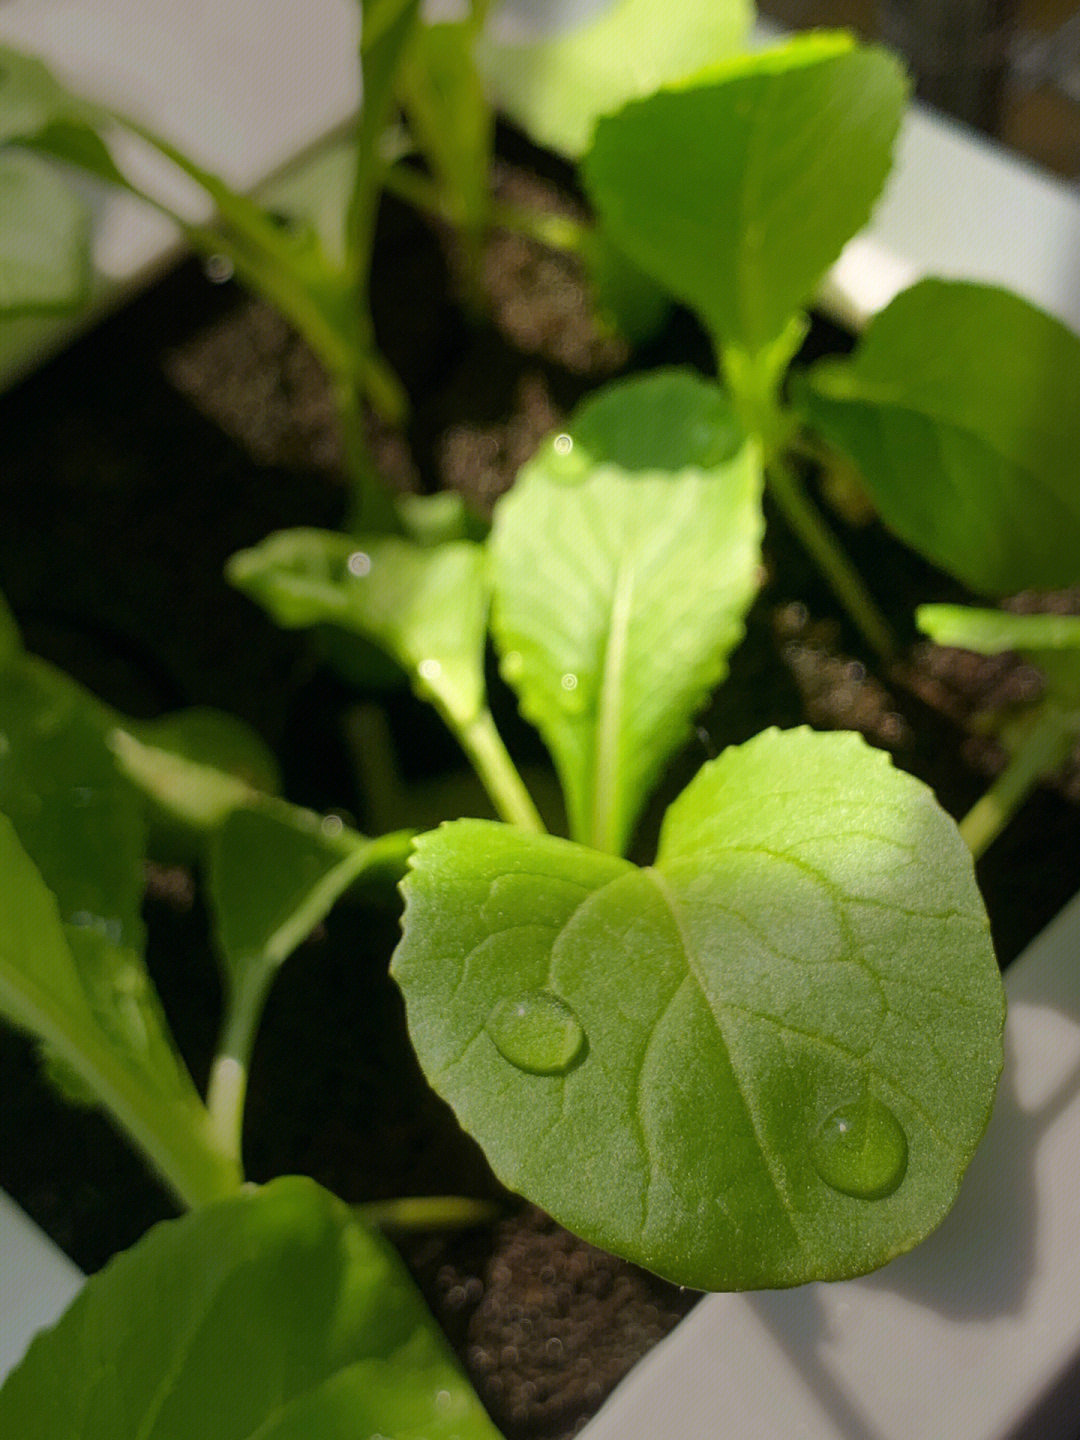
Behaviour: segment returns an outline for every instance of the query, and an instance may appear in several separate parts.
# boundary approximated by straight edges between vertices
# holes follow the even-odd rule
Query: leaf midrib
[[[635,576],[634,563],[624,558],[617,567],[611,605],[611,617],[606,637],[601,672],[598,721],[596,726],[593,771],[593,800],[588,843],[595,849],[609,853],[615,848],[615,836],[619,828],[615,808],[618,768],[618,752],[623,710],[625,672]]]
[[[744,1087],[721,1015],[711,998],[703,976],[695,963],[696,953],[690,942],[676,897],[662,872],[654,867],[642,871],[654,885],[670,915],[686,960],[688,973],[695,983],[712,1018],[729,1063],[734,1082],[754,1134],[764,1167],[777,1199],[801,1250],[806,1251],[806,1245],[798,1223],[797,1212],[782,1175],[778,1173],[772,1162],[770,1150],[762,1136],[756,1111]]]

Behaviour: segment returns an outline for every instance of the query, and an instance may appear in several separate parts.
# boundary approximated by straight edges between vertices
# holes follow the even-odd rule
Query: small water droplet
[[[435,1405],[437,1409],[444,1411],[450,1408],[452,1404],[452,1397],[450,1391],[441,1388],[435,1395]]]
[[[570,454],[573,448],[573,439],[569,434],[563,433],[556,436],[553,443],[556,454],[563,456]]]
[[[500,670],[503,677],[508,683],[513,683],[522,678],[524,671],[524,660],[520,652],[515,650],[507,653],[501,661]]]
[[[372,563],[370,555],[362,551],[356,551],[349,555],[346,563],[349,573],[356,578],[363,578],[369,575],[372,567]]]
[[[341,834],[344,827],[344,823],[340,816],[333,814],[329,814],[322,818],[320,827],[321,831],[325,836],[333,838]]]
[[[838,1192],[860,1199],[872,1200],[885,1198],[898,1188],[906,1173],[908,1158],[907,1137],[897,1118],[885,1104],[872,1095],[865,1095],[837,1108],[823,1121],[811,1143],[810,1157],[815,1169],[825,1183]]]
[[[222,254],[212,254],[205,259],[203,267],[205,276],[212,284],[225,284],[233,278],[234,268],[232,261],[226,256]]]
[[[427,658],[420,661],[418,667],[418,674],[424,680],[430,682],[437,680],[442,672],[441,664],[437,659]]]
[[[582,1028],[572,1010],[563,1000],[547,991],[535,990],[518,996],[504,998],[493,1009],[487,1019],[486,1028],[498,1050],[511,1064],[530,1073],[546,1075],[562,1074],[568,1071],[581,1054],[585,1038]]]
[[[579,678],[575,673],[567,672],[561,676],[558,699],[561,709],[569,715],[583,714],[587,707],[587,702],[585,694],[579,682]]]

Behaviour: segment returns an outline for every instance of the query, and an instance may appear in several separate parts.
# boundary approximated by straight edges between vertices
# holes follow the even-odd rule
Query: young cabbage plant
[[[571,838],[544,835],[505,747],[477,764],[504,822],[459,819],[418,838],[407,881],[402,940],[391,967],[405,997],[412,1040],[428,1078],[483,1146],[498,1176],[583,1236],[680,1283],[706,1289],[780,1286],[863,1273],[911,1247],[944,1216],[986,1123],[1001,1062],[1002,992],[968,850],[928,790],[854,737],[770,731],[708,763],[667,811],[655,863],[642,869],[623,858],[643,805],[726,666],[760,579],[762,451],[715,383],[675,370],[617,383],[586,402],[497,504],[490,538],[456,558],[394,541],[351,542],[327,532],[285,532],[234,558],[229,575],[284,624],[344,626],[389,649],[478,762],[473,730],[492,725],[482,686],[487,605],[503,674],[549,747],[563,786]]]
[[[792,461],[796,448],[823,440],[854,462],[883,522],[911,547],[985,594],[1075,581],[1080,537],[1075,458],[1078,448],[1076,394],[1080,392],[1080,339],[1019,297],[988,287],[927,280],[901,295],[874,321],[852,359],[822,361],[798,384],[794,408],[786,401],[783,383],[806,326],[802,311],[849,238],[866,222],[888,174],[908,85],[895,59],[839,34],[817,34],[729,62],[639,100],[600,120],[583,162],[584,183],[604,228],[635,264],[696,313],[713,340],[720,371],[743,421],[763,445],[768,486],[777,505],[825,574],[869,645],[888,658],[896,644],[870,593],[803,490]]]

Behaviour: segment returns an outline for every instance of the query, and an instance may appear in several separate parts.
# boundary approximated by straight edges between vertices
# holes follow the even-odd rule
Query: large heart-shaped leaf
[[[981,593],[1002,594],[1028,587],[1052,588],[1080,578],[1080,337],[1015,294],[982,285],[927,280],[900,294],[872,323],[851,360],[822,362],[812,370],[803,396],[810,421],[833,444],[854,460],[885,524],[916,550]]]
[[[154,1228],[143,1240],[90,1279],[58,1325],[36,1339],[0,1392],[0,1433],[23,1440],[167,1440],[198,1436],[203,1440],[366,1440],[377,1435],[406,1440],[499,1440],[392,1247],[360,1223],[344,1205],[307,1179],[286,1178]]]
[[[667,371],[613,385],[581,406],[566,432],[544,445],[497,508],[491,542],[494,634],[502,652],[502,672],[519,694],[524,713],[538,726],[555,760],[565,792],[573,837],[597,848],[621,852],[645,798],[674,749],[686,738],[691,716],[726,672],[726,658],[743,634],[743,619],[758,586],[762,526],[760,465],[756,446],[747,442],[720,389],[687,372]]]
[[[769,731],[706,766],[667,813],[656,866],[646,870],[559,839],[529,836],[487,822],[459,821],[419,838],[393,970],[406,998],[410,1032],[426,1074],[482,1145],[499,1177],[587,1238],[681,1283],[711,1289],[781,1286],[864,1273],[913,1246],[946,1214],[987,1120],[1001,1063],[1002,991],[969,853],[929,791],[855,736]]]
[[[740,51],[754,16],[750,0],[683,0],[675,24],[665,0],[615,0],[598,15],[571,30],[534,39],[500,38],[498,20],[484,40],[477,55],[496,102],[536,143],[574,159],[583,153],[588,145],[598,116]]]
[[[780,48],[740,58],[670,90],[658,92],[600,120],[584,169],[585,185],[602,220],[629,257],[700,315],[719,345],[756,354],[780,335],[795,312],[810,300],[821,277],[850,237],[866,223],[890,168],[892,147],[906,99],[906,84],[898,63],[880,48],[855,48],[848,36],[823,34],[799,38]]]
[[[231,556],[226,573],[231,582],[267,609],[278,623],[291,629],[327,623],[366,637],[385,649],[409,673],[418,692],[433,700],[456,727],[470,724],[484,707],[483,656],[487,609],[481,547],[465,540],[429,548],[393,537],[352,538],[336,532],[299,529],[272,534],[259,545]]]

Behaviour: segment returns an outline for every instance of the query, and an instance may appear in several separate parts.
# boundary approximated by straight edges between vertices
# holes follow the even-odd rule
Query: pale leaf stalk
[[[436,1196],[407,1197],[359,1204],[353,1208],[365,1223],[393,1234],[421,1233],[436,1230],[461,1230],[488,1224],[499,1215],[499,1207],[492,1202],[468,1197],[448,1195]]]
[[[242,1157],[242,1133],[251,1055],[266,999],[275,974],[271,968],[255,967],[245,984],[234,990],[228,1000],[222,1033],[210,1072],[206,1103],[213,1135],[217,1144],[240,1166]]]
[[[996,780],[959,823],[960,832],[976,860],[980,858],[1005,827],[1032,791],[1041,781],[1054,774],[1068,758],[1080,732],[1080,719],[1075,712],[1064,710],[1046,701],[1032,717],[1024,735]]]
[[[897,643],[890,626],[838,541],[810,500],[792,469],[782,459],[776,458],[767,465],[766,476],[769,489],[786,521],[821,572],[835,595],[866,642],[884,663],[891,663],[897,654]]]
[[[545,834],[546,828],[527,789],[502,740],[490,711],[485,707],[469,722],[460,725],[450,714],[446,717],[492,801],[499,816],[508,823],[531,833]]]

